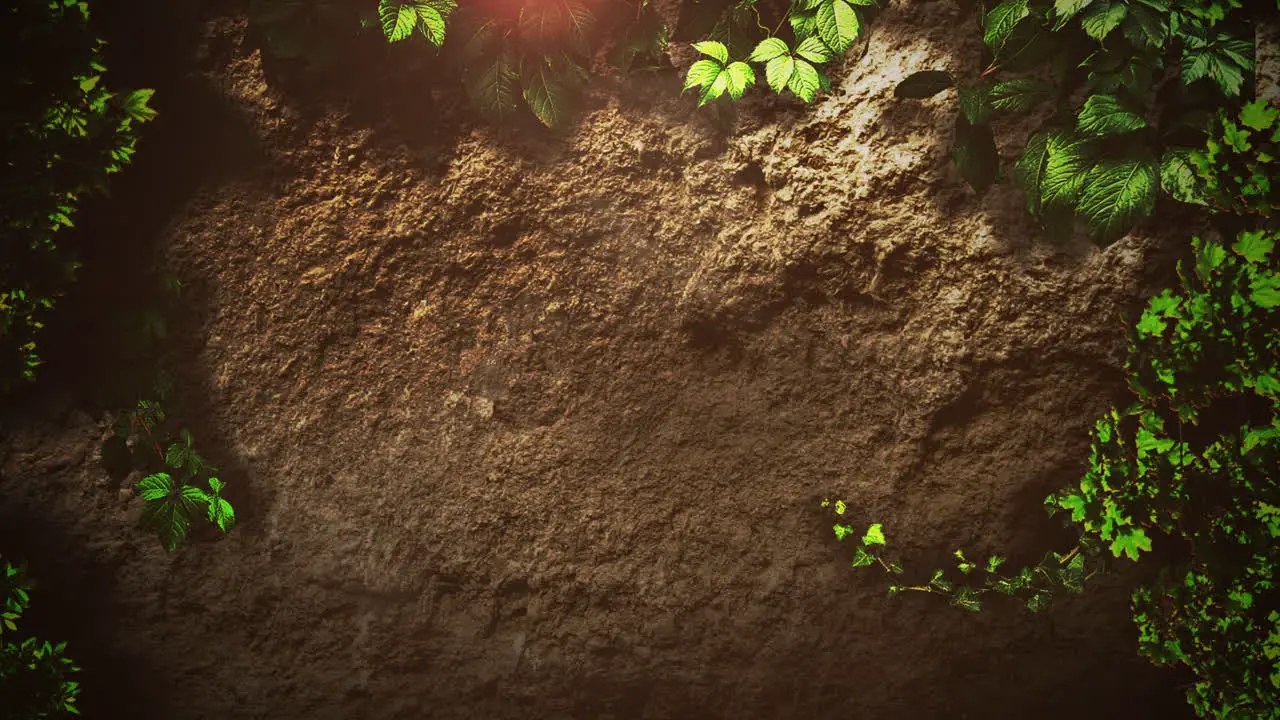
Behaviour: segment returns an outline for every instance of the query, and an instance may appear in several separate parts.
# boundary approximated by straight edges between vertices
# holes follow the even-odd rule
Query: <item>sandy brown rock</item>
[[[814,106],[759,95],[743,104],[738,130],[725,137],[697,114],[674,76],[600,82],[575,126],[559,137],[476,129],[406,136],[338,111],[304,114],[266,83],[259,55],[239,42],[240,24],[221,20],[209,32],[230,57],[207,76],[262,146],[262,160],[202,189],[161,235],[169,262],[190,290],[181,381],[204,398],[193,428],[231,485],[243,522],[226,540],[201,539],[172,557],[132,528],[138,502],[92,486],[98,469],[76,440],[102,430],[79,420],[5,436],[0,509],[26,539],[50,532],[27,516],[58,524],[73,555],[102,573],[91,607],[110,623],[77,630],[99,644],[95,657],[149,670],[137,688],[173,718],[975,718],[1177,717],[1182,705],[1171,679],[1137,657],[1123,575],[1039,618],[999,605],[973,616],[921,595],[886,601],[882,576],[852,569],[817,502],[843,496],[860,520],[883,522],[892,547],[919,573],[959,546],[1026,559],[1063,538],[1039,508],[1044,495],[1082,472],[1092,418],[1122,396],[1123,316],[1141,302],[1153,242],[1133,236],[1109,248],[1047,246],[1007,188],[977,200],[949,168],[950,99],[898,103],[891,88],[905,74],[928,67],[972,71],[978,41],[950,3],[897,3],[882,15],[868,49]],[[115,711],[137,702],[102,689],[92,702]]]

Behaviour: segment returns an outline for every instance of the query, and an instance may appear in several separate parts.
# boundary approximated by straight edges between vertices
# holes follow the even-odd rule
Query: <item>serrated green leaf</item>
[[[1118,3],[1106,2],[1093,6],[1081,21],[1081,25],[1086,34],[1101,43],[1119,26],[1127,16],[1128,10],[1126,5]]]
[[[751,67],[744,62],[733,62],[726,69],[728,80],[727,87],[731,97],[735,100],[740,99],[747,88],[755,83],[755,75]]]
[[[1017,79],[999,83],[992,87],[988,97],[993,108],[1003,112],[1021,113],[1029,112],[1051,97],[1052,90],[1045,82],[1029,79]]]
[[[1270,309],[1280,306],[1280,274],[1271,272],[1260,274],[1250,282],[1250,300],[1261,308]]]
[[[1273,237],[1263,231],[1242,231],[1231,249],[1251,263],[1264,263],[1274,248],[1275,242]]]
[[[1058,30],[1064,27],[1075,16],[1091,4],[1095,0],[1055,0],[1053,8],[1055,19],[1054,30]]]
[[[714,60],[706,59],[695,62],[690,68],[687,74],[684,90],[696,87],[706,87],[715,81],[722,69],[722,65]]]
[[[970,124],[976,126],[987,123],[990,119],[993,112],[993,107],[989,99],[990,87],[983,85],[972,87],[962,87],[958,88],[959,103],[963,114]]]
[[[446,22],[444,17],[436,8],[421,2],[417,7],[417,16],[420,21],[418,25],[429,42],[438,47],[443,46],[446,30]]]
[[[794,59],[795,67],[787,86],[790,90],[807,103],[812,103],[821,87],[821,78],[815,67],[806,61],[798,58]]]
[[[1141,116],[1125,107],[1121,103],[1114,95],[1099,94],[1088,97],[1078,117],[1077,130],[1083,134],[1101,137],[1134,131],[1146,127],[1147,123]]]
[[[802,41],[816,35],[817,29],[816,10],[807,12],[792,12],[789,19],[790,24],[797,40]]]
[[[859,567],[868,566],[874,563],[874,557],[865,551],[864,547],[857,547],[855,550],[855,554],[851,564],[854,567]]]
[[[511,53],[503,52],[468,83],[468,91],[483,111],[504,117],[515,110],[520,92],[519,77],[515,70]]]
[[[539,121],[549,128],[561,127],[566,116],[568,103],[568,90],[561,74],[544,58],[527,64],[521,78],[522,93],[528,105]]]
[[[1144,155],[1131,160],[1107,159],[1093,167],[1085,180],[1077,210],[1086,219],[1091,232],[1098,241],[1106,244],[1118,239],[1151,214],[1154,208],[1158,183],[1158,166],[1154,158]]]
[[[770,37],[761,41],[752,52],[748,59],[753,62],[767,62],[782,55],[789,53],[789,48],[784,41],[776,37]]]
[[[147,122],[157,117],[157,112],[148,105],[154,94],[154,89],[139,89],[125,94],[121,102],[121,108],[131,119],[140,122]]]
[[[913,73],[897,85],[895,89],[895,96],[899,98],[920,99],[927,98],[954,86],[954,80],[948,71],[921,71]]]
[[[813,63],[825,63],[834,59],[835,55],[819,37],[809,37],[801,41],[795,52],[798,56]]]
[[[787,86],[790,81],[795,69],[795,59],[789,55],[782,55],[769,61],[766,67],[766,82],[775,92],[780,94]]]
[[[722,69],[717,75],[713,82],[704,87],[699,99],[698,107],[701,107],[712,100],[722,96],[727,89],[728,85],[728,72]]]
[[[1226,250],[1214,243],[1210,242],[1202,245],[1196,255],[1196,272],[1203,280],[1208,281],[1212,274],[1212,271],[1222,265],[1226,258]]]
[[[723,43],[715,41],[692,42],[692,46],[701,53],[710,57],[718,61],[722,65],[728,64],[729,60],[729,53],[727,48]]]
[[[844,54],[861,32],[861,21],[854,7],[844,0],[825,0],[818,8],[816,13],[817,35],[835,54]],[[816,94],[817,85],[815,81],[813,90]]]
[[[1167,20],[1168,15],[1141,4],[1134,3],[1129,5],[1128,15],[1121,25],[1124,30],[1126,38],[1132,43],[1140,47],[1148,47],[1152,49],[1163,49],[1169,37],[1169,26]]]
[[[989,11],[983,19],[984,35],[984,42],[993,54],[999,56],[1006,42],[1016,26],[1025,18],[1031,15],[1028,0],[1005,0]]]
[[[1280,116],[1280,109],[1271,106],[1264,100],[1257,101],[1245,104],[1242,108],[1239,116],[1242,124],[1255,130],[1264,131],[1273,127]]]
[[[1054,129],[1045,129],[1032,134],[1014,167],[1014,182],[1026,194],[1028,211],[1033,215],[1039,215],[1041,206],[1041,184],[1047,167],[1049,156],[1049,140],[1051,136],[1062,137],[1062,131]]]
[[[407,38],[411,35],[418,21],[418,17],[415,7],[411,4],[402,4],[396,0],[381,0],[378,9],[384,35],[391,42],[398,42]]]

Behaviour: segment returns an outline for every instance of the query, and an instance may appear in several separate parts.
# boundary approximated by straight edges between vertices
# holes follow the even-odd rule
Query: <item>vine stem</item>
[[[142,426],[148,437],[150,439],[157,454],[160,458],[162,462],[165,460],[165,456],[146,423],[144,420],[134,417],[138,424]]]

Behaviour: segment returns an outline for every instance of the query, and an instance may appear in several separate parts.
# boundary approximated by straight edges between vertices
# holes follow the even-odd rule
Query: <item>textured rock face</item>
[[[861,519],[880,521],[906,563],[922,572],[957,546],[1027,558],[1061,538],[1039,508],[1042,496],[1082,471],[1091,419],[1121,395],[1122,316],[1140,303],[1153,243],[1132,237],[1108,248],[1049,246],[1035,234],[1014,191],[998,188],[979,201],[951,171],[948,152],[952,99],[899,103],[892,86],[919,68],[976,69],[978,39],[949,2],[893,6],[880,17],[867,52],[837,75],[834,92],[811,107],[760,95],[744,103],[736,131],[722,136],[695,113],[674,76],[600,82],[575,127],[558,138],[457,128],[405,134],[337,112],[304,114],[270,88],[236,21],[210,23],[211,82],[263,151],[200,193],[162,233],[171,267],[192,290],[180,380],[207,396],[195,429],[233,489],[243,522],[225,541],[201,541],[172,557],[132,528],[139,501],[104,485],[90,448],[102,430],[84,415],[40,426],[23,415],[9,422],[0,456],[0,538],[43,560],[51,587],[74,594],[88,672],[118,670],[132,679],[89,699],[105,712],[137,711],[135,691],[171,718],[805,718],[1046,718],[1095,716],[1102,701],[1140,717],[1180,717],[1182,702],[1166,677],[1137,657],[1122,584],[1113,581],[1041,618],[995,604],[981,615],[962,614],[927,596],[884,600],[882,578],[850,568],[817,501],[843,496]]]

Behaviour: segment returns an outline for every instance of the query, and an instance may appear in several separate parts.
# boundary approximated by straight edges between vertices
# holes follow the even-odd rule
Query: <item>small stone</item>
[[[492,417],[494,412],[494,404],[491,399],[483,398],[473,398],[471,408],[474,414],[483,419],[488,419]]]
[[[118,490],[118,498],[122,504],[126,504],[135,496],[132,487],[124,487]]]

